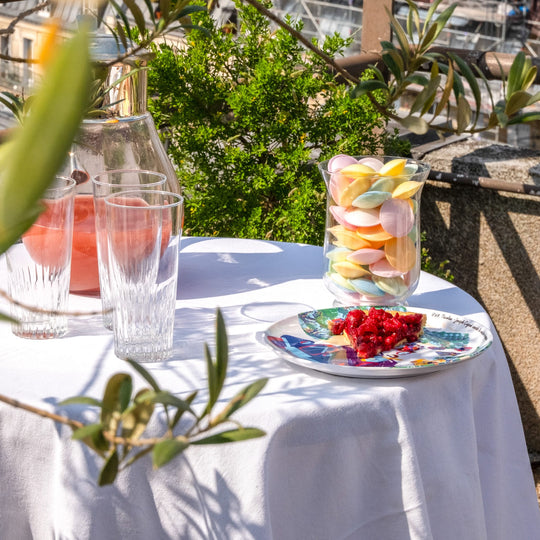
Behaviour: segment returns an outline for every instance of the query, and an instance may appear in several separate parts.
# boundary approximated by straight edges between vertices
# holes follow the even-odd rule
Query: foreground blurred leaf
[[[136,402],[142,402],[147,401],[151,403],[158,403],[164,405],[170,405],[176,407],[184,412],[188,411],[196,417],[196,413],[190,408],[190,403],[179,398],[169,392],[162,391],[160,392],[156,392],[147,390],[136,397]]]
[[[125,373],[117,373],[110,378],[107,384],[102,401],[101,422],[111,430],[115,431],[117,422],[119,417],[119,413],[123,412],[127,407],[131,398],[132,386],[132,380],[130,375]]]
[[[20,322],[7,314],[0,312],[0,321],[8,322],[12,323],[17,324]]]
[[[246,404],[258,394],[259,394],[266,384],[268,380],[267,378],[262,378],[247,386],[235,395],[218,416],[212,420],[212,424],[216,425],[228,419],[235,412]]]
[[[218,309],[216,313],[216,375],[217,393],[220,394],[226,377],[228,366],[228,340],[223,316],[221,310]]]
[[[59,404],[60,406],[67,405],[76,404],[80,404],[102,407],[102,402],[94,398],[89,397],[85,396],[78,396],[62,400]]]
[[[121,420],[122,422],[122,429],[121,436],[126,438],[137,439],[142,436],[153,413],[155,407],[153,402],[140,398],[148,392],[145,390],[140,390],[135,397],[135,404],[129,407],[123,412]]]
[[[155,445],[152,453],[153,464],[155,468],[159,468],[167,463],[176,456],[185,450],[190,444],[187,438],[180,436],[173,439],[168,439],[160,442]]]
[[[88,424],[74,431],[72,435],[72,439],[79,440],[83,442],[100,453],[109,449],[109,444],[103,435],[103,426],[100,422],[99,424]]]
[[[150,373],[137,362],[128,358],[123,359],[129,363],[131,367],[137,371],[150,385],[156,392],[160,392],[161,390],[159,386],[155,380]]]
[[[220,444],[240,441],[247,440],[264,436],[265,432],[257,428],[245,427],[247,428],[240,428],[219,433],[198,440],[191,443],[193,445]]]
[[[108,458],[98,477],[98,485],[101,486],[112,484],[116,478],[118,472],[119,464],[119,459],[117,451],[115,449]]]
[[[58,49],[47,70],[23,127],[16,128],[11,138],[0,147],[0,253],[4,252],[31,224],[40,211],[37,202],[63,163],[80,124],[87,106],[87,100],[90,78],[88,33],[83,28]]]

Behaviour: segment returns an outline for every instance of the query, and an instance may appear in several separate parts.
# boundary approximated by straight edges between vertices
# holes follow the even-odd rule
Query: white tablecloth
[[[333,299],[321,283],[322,249],[311,246],[247,240],[185,238],[182,245],[175,336],[175,356],[169,362],[145,365],[162,386],[183,396],[190,390],[206,387],[203,341],[213,344],[216,305],[223,309],[230,340],[230,370],[222,402],[248,383],[264,375],[270,379],[263,393],[236,414],[239,422],[266,430],[265,438],[233,444],[192,448],[160,470],[152,470],[149,460],[141,460],[121,474],[114,486],[96,487],[100,461],[81,444],[70,440],[70,429],[0,403],[0,538],[9,540],[30,539],[261,539],[339,539],[532,540],[540,538],[540,515],[512,383],[503,350],[487,315],[473,298],[445,281],[424,273],[410,305],[452,312],[490,326],[495,335],[493,346],[478,357],[432,374],[398,379],[351,379],[323,374],[289,364],[260,342],[260,335],[272,322],[306,309],[331,307]],[[55,404],[75,394],[100,398],[109,375],[131,369],[113,355],[112,334],[103,328],[98,316],[70,320],[70,334],[59,340],[35,342],[13,337],[7,324],[1,325],[0,393],[51,411],[67,412]],[[72,296],[71,309],[99,308],[99,300]],[[91,421],[95,412],[72,405],[69,414]],[[137,374],[133,374],[136,387],[147,386]],[[151,435],[159,432],[157,420],[151,427]]]

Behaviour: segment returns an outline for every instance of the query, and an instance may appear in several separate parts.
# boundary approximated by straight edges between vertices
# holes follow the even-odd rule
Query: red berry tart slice
[[[363,358],[368,358],[376,356],[381,353],[392,349],[405,342],[411,343],[418,340],[422,334],[426,319],[426,314],[407,312],[402,312],[373,308],[368,310],[356,309],[351,310],[344,319],[335,319],[328,322],[331,334],[344,336],[349,345],[354,348],[358,355]]]

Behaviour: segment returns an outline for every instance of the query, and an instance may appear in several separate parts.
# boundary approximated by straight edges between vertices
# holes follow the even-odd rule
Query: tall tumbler
[[[6,257],[8,276],[8,293],[15,302],[11,304],[11,316],[19,322],[12,324],[12,331],[16,336],[33,339],[43,339],[56,338],[66,334],[68,327],[68,319],[66,313],[68,304],[73,224],[73,204],[76,182],[70,178],[57,177],[51,186],[46,190],[42,199],[44,210],[32,226],[22,235],[21,239],[7,250]]]
[[[96,175],[92,178],[94,201],[96,236],[100,291],[102,303],[102,315],[103,323],[106,328],[111,329],[113,324],[111,295],[108,275],[106,270],[107,250],[107,237],[105,223],[105,197],[120,191],[147,189],[162,189],[167,179],[164,174],[152,171],[127,169],[119,169],[117,170],[109,170]]]
[[[183,222],[183,198],[175,193],[152,190],[140,190],[111,194],[105,198],[108,253],[107,261],[113,304],[113,323],[115,354],[121,358],[129,358],[141,362],[156,362],[169,358],[173,352],[173,336],[178,270],[178,254]]]

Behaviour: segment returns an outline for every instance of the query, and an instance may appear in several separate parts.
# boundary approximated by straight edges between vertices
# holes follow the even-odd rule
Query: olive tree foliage
[[[387,13],[396,42],[381,41],[381,66],[371,66],[376,76],[374,80],[359,82],[352,90],[353,96],[369,95],[377,108],[389,118],[394,119],[413,132],[423,134],[433,127],[440,131],[460,133],[476,133],[510,125],[539,120],[540,112],[525,110],[540,100],[540,92],[533,94],[528,91],[536,79],[537,69],[522,51],[517,54],[510,69],[507,80],[503,80],[503,97],[495,101],[489,82],[478,66],[470,66],[459,56],[453,52],[440,52],[431,50],[435,41],[447,24],[457,5],[451,5],[437,15],[437,9],[442,0],[434,1],[427,12],[425,19],[421,21],[417,5],[411,0],[407,0],[409,11],[404,29],[391,13]],[[392,111],[392,106],[409,91],[413,84],[421,87],[405,116],[399,116]],[[486,123],[481,123],[482,83],[486,90],[491,110]],[[377,99],[373,99],[373,91],[380,92]],[[470,105],[468,96],[472,96],[474,108]]]

